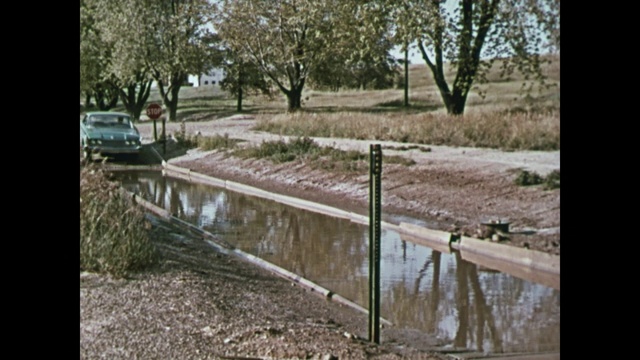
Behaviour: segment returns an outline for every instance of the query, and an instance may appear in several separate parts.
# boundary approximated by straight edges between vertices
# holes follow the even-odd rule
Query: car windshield
[[[112,127],[131,128],[132,126],[129,116],[121,115],[111,115],[95,115],[91,116],[88,120],[88,125],[96,127]]]

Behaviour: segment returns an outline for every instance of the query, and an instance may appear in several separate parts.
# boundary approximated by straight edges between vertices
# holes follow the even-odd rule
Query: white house
[[[214,85],[219,86],[220,82],[225,78],[224,70],[220,68],[213,68],[208,74],[204,74],[199,77],[198,82],[198,86],[209,86]]]

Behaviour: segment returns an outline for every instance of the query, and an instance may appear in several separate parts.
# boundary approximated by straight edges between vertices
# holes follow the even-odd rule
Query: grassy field
[[[362,139],[390,140],[410,143],[498,148],[506,150],[560,150],[560,73],[559,58],[552,58],[552,62],[544,67],[548,88],[536,89],[529,95],[522,93],[521,89],[527,85],[523,77],[515,74],[505,78],[500,77],[500,64],[496,63],[488,77],[489,83],[475,86],[468,98],[465,116],[453,117],[446,114],[437,88],[426,65],[416,64],[410,66],[409,77],[409,108],[403,106],[404,93],[403,89],[319,91],[307,87],[303,93],[302,111],[288,115],[286,97],[277,91],[272,97],[252,96],[243,98],[243,113],[255,115],[258,120],[257,129],[285,135],[306,136],[341,137]],[[225,117],[236,113],[236,99],[214,87],[182,87],[180,94],[178,119],[182,121],[199,121]],[[150,101],[161,101],[157,91],[152,90]],[[486,95],[480,96],[478,90]],[[124,110],[120,107],[113,110]]]

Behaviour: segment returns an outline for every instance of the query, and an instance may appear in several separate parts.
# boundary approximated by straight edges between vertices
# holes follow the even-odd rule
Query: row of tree
[[[342,87],[377,88],[389,86],[397,67],[397,61],[389,53],[398,44],[406,51],[410,45],[417,47],[440,92],[444,104],[449,114],[463,114],[468,94],[475,82],[482,82],[493,61],[501,59],[505,76],[516,70],[543,82],[541,53],[559,51],[559,0],[270,0],[80,0],[81,94],[93,96],[99,106],[107,108],[121,100],[129,113],[138,118],[149,96],[151,83],[155,81],[170,119],[175,121],[180,88],[189,74],[202,74],[214,67],[223,67],[227,76],[222,86],[239,96],[239,110],[243,93],[251,89],[266,92],[272,85],[285,95],[290,110],[300,109],[303,89],[307,86],[336,90]],[[453,70],[453,76],[445,76],[445,63]]]

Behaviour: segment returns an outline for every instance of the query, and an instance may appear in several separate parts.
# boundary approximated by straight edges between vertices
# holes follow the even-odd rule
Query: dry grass
[[[286,135],[320,137],[332,137],[394,141],[409,143],[458,146],[501,148],[507,150],[558,150],[560,146],[559,112],[551,110],[547,112],[493,112],[471,111],[463,117],[455,117],[440,113],[396,114],[364,114],[360,112],[314,113],[303,112],[294,114],[283,114],[270,117],[262,117],[255,129]]]
[[[108,181],[106,174],[96,165],[86,165],[81,169],[80,180],[80,269],[84,270],[110,274],[116,277],[123,277],[133,271],[140,270],[155,263],[157,259],[157,254],[149,236],[150,225],[146,220],[143,211],[132,204],[131,200],[121,192],[117,183]]]

